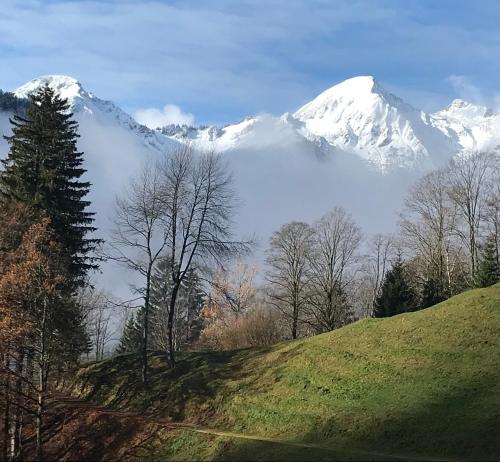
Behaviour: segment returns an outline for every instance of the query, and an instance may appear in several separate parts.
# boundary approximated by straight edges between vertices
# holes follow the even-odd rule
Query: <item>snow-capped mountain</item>
[[[456,98],[447,108],[432,115],[432,122],[434,126],[438,128],[447,136],[454,140],[460,147],[470,150],[478,150],[483,149],[500,142],[500,113],[489,108],[482,106],[472,104]]]
[[[312,143],[326,155],[340,151],[355,154],[383,172],[396,168],[430,168],[441,165],[462,149],[481,149],[499,140],[500,117],[499,113],[487,108],[456,100],[447,108],[434,114],[428,114],[411,106],[398,97],[388,92],[371,76],[362,76],[349,79],[325,91],[292,114],[286,113],[280,117],[262,116],[249,117],[238,123],[219,128],[215,127],[203,127],[199,128],[172,126],[164,127],[159,131],[176,140],[193,143],[200,148],[213,147],[221,151],[238,149],[263,138],[259,132],[265,131],[267,144],[274,144],[273,133],[280,143],[285,132],[287,139],[299,136]]]
[[[393,167],[413,167],[429,161],[435,155],[450,155],[458,150],[459,146],[431,125],[429,116],[423,112],[414,108],[399,98],[385,91],[373,77],[357,77],[345,81],[327,90],[295,112],[294,117],[304,123],[303,134],[308,138],[310,134],[324,138],[330,145],[356,154],[383,170]]]
[[[490,109],[455,99],[447,108],[433,114],[428,114],[411,106],[398,97],[388,92],[371,76],[354,77],[331,87],[293,113],[286,113],[281,116],[274,116],[266,114],[248,117],[239,122],[221,127],[210,126],[196,127],[172,125],[152,130],[140,124],[110,101],[101,100],[83,88],[79,82],[71,77],[54,75],[37,78],[20,87],[13,93],[22,98],[46,83],[63,97],[68,99],[79,122],[90,120],[101,127],[110,126],[122,128],[148,149],[160,153],[170,149],[178,142],[184,143],[188,142],[203,150],[233,151],[240,149],[257,149],[286,144],[310,144],[310,150],[325,157],[336,155],[340,152],[357,156],[379,171],[386,172],[394,168],[425,169],[441,165],[462,149],[480,149],[500,140],[500,114]]]
[[[102,125],[111,125],[118,126],[139,137],[146,146],[155,150],[162,152],[169,148],[173,144],[169,138],[136,122],[132,117],[117,106],[113,102],[100,99],[94,96],[93,93],[86,91],[78,81],[71,77],[60,75],[51,75],[34,79],[17,89],[12,93],[19,98],[27,98],[29,94],[46,85],[50,87],[63,98],[67,99],[78,119],[85,117],[92,119]]]

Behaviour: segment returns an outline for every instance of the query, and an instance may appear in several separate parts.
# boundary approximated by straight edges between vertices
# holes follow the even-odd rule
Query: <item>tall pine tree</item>
[[[407,280],[403,262],[399,257],[391,269],[387,273],[383,282],[380,293],[375,303],[374,313],[374,317],[387,317],[413,310],[415,305],[415,294]]]
[[[94,259],[90,255],[99,240],[86,237],[96,229],[92,225],[94,214],[87,211],[89,204],[84,198],[89,191],[90,183],[80,180],[85,171],[82,166],[83,154],[77,150],[78,124],[73,120],[67,100],[60,98],[50,87],[45,86],[29,97],[30,103],[25,116],[16,115],[11,119],[13,135],[6,138],[10,146],[8,157],[2,161],[4,168],[0,175],[0,193],[4,199],[25,203],[49,218],[56,238],[61,244],[71,259],[70,270],[73,288],[82,281],[88,270],[96,267]]]

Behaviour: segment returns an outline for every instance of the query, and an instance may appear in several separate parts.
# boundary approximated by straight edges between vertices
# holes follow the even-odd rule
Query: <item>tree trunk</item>
[[[36,417],[36,458],[37,462],[43,462],[42,437],[41,433],[42,431],[42,425],[43,403],[43,395],[41,391],[39,391],[38,396],[37,410]]]
[[[95,360],[98,361],[100,360],[100,327],[99,322],[100,324],[100,319],[99,317],[96,323],[96,331],[95,350],[96,348],[95,355]]]
[[[180,284],[176,282],[173,287],[170,302],[169,308],[167,329],[168,333],[168,350],[169,360],[172,368],[175,366],[174,340],[173,337],[173,328],[175,316],[175,310],[177,297]]]
[[[21,405],[23,388],[22,376],[24,367],[24,359],[25,355],[23,350],[21,348],[16,359],[16,371],[15,394],[15,412],[11,421],[11,448],[10,453],[11,459],[16,460],[20,455],[20,450],[21,444],[20,437],[22,413],[22,409]]]
[[[475,232],[473,227],[471,224],[469,235],[469,245],[470,249],[471,265],[471,275],[473,285],[475,283],[476,269],[476,257]]]
[[[10,363],[8,353],[9,347],[7,346],[5,355],[3,359],[4,365],[6,371],[3,385],[4,391],[4,401],[5,407],[3,419],[4,421],[3,443],[2,452],[2,459],[7,461],[8,457],[10,418],[10,410],[11,406],[10,399],[10,376],[8,372],[9,371]]]
[[[149,331],[149,315],[150,295],[151,283],[152,263],[150,263],[148,267],[146,278],[146,291],[144,299],[144,333],[142,357],[142,380],[144,384],[147,384],[148,378],[148,353]]]
[[[295,299],[293,305],[292,324],[292,339],[296,339],[297,337],[298,317],[298,304],[296,300]]]
[[[40,328],[40,337],[38,369],[38,376],[39,383],[37,397],[36,420],[36,458],[37,462],[43,462],[43,451],[42,430],[45,401],[44,403],[48,373],[48,367],[46,355],[46,325],[47,305],[48,301],[45,299],[43,302],[43,313]]]
[[[37,462],[43,462],[43,451],[42,430],[45,401],[46,383],[46,366],[44,346],[42,346],[38,375],[39,375],[39,384],[37,396],[36,421],[36,458]],[[42,345],[44,345],[44,341],[42,339]]]

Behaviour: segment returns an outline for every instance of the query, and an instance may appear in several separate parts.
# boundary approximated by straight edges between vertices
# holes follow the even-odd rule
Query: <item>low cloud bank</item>
[[[194,125],[194,118],[193,114],[183,112],[180,107],[172,104],[167,104],[162,109],[152,108],[139,109],[139,110],[135,112],[134,117],[136,121],[152,129],[172,124],[185,125]]]

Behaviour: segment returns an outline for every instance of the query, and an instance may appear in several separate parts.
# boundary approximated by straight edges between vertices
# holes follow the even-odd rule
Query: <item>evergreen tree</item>
[[[95,260],[89,256],[99,241],[85,237],[95,229],[92,225],[94,215],[86,210],[90,203],[82,199],[89,193],[90,183],[79,180],[86,171],[82,168],[83,154],[77,150],[78,124],[73,120],[67,100],[61,99],[50,87],[46,86],[29,97],[30,104],[25,116],[15,115],[11,120],[13,135],[6,138],[10,146],[8,157],[2,161],[4,169],[0,176],[0,192],[4,199],[25,203],[49,218],[55,236],[70,257],[70,271],[73,287],[80,283],[88,270],[95,267]]]
[[[151,317],[154,318],[161,315],[168,310],[172,288],[171,276],[170,259],[166,258],[161,258],[155,266],[151,280],[151,288],[150,301]]]
[[[204,302],[203,292],[200,279],[196,271],[192,267],[186,274],[179,291],[177,308],[174,319],[174,327],[173,331],[175,348],[178,350],[193,342],[199,336],[202,325],[199,315]],[[167,324],[173,285],[171,275],[170,258],[162,258],[156,266],[154,273],[151,279],[151,294],[150,315],[151,323],[150,328],[152,341],[149,346],[154,349],[167,349],[169,333]]]
[[[16,97],[13,93],[9,92],[4,92],[0,89],[0,111],[6,111],[22,112],[26,110],[29,105],[29,101],[25,99]]]
[[[166,258],[161,258],[155,266],[151,280],[150,303],[150,341],[148,347],[157,350],[165,349],[168,344],[168,331],[167,324],[170,298],[172,289],[171,276],[170,259]]]
[[[498,261],[496,241],[492,235],[486,241],[483,247],[476,278],[476,287],[487,287],[494,284],[500,280],[500,267]]]
[[[180,298],[183,315],[182,344],[189,344],[193,342],[199,337],[202,327],[202,321],[200,318],[200,313],[205,301],[205,296],[200,279],[196,271],[192,267],[186,275],[181,288]]]
[[[403,261],[399,258],[387,273],[381,288],[380,294],[375,302],[374,317],[387,317],[413,310],[415,301],[415,294],[408,282],[404,267]]]
[[[443,296],[444,291],[439,281],[431,277],[424,282],[422,289],[420,304],[420,308],[423,309],[432,306],[445,300],[447,298]]]
[[[194,341],[201,331],[201,322],[199,316],[204,300],[199,277],[194,269],[190,269],[186,275],[179,290],[177,311],[174,321],[174,342],[177,350]],[[168,346],[168,330],[167,325],[171,293],[173,285],[171,281],[170,258],[162,258],[156,266],[152,279],[151,286],[150,317],[151,321],[150,328],[152,341],[150,346],[155,349],[162,349]]]
[[[144,340],[144,309],[142,308],[136,313],[131,313],[128,318],[123,331],[117,351],[117,353],[133,353],[141,351]]]
[[[150,304],[148,350],[160,350],[165,348],[168,343],[168,331],[167,327],[169,303],[172,286],[170,277],[171,273],[168,258],[162,258],[155,268],[151,284],[151,299]],[[176,348],[179,349],[193,342],[199,335],[202,325],[199,315],[204,302],[203,293],[200,280],[195,270],[191,269],[187,274],[181,287],[179,297],[179,304],[175,321],[174,335]],[[142,306],[135,314],[131,314],[127,320],[117,349],[117,353],[134,352],[140,352],[144,343],[145,311]]]

